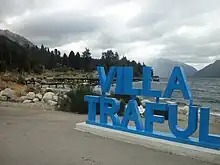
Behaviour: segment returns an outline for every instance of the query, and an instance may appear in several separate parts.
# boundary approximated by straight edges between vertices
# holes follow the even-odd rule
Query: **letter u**
[[[172,104],[168,105],[169,109],[168,124],[170,129],[174,136],[177,136],[175,137],[186,139],[196,131],[198,123],[198,108],[194,106],[189,106],[188,126],[185,130],[179,127],[177,122],[178,116],[177,110],[178,108],[177,104]]]

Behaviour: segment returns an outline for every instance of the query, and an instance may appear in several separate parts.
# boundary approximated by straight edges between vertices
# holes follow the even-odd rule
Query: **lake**
[[[188,78],[187,80],[190,87],[191,93],[192,91],[193,100],[194,104],[203,106],[210,107],[212,112],[220,112],[220,78]],[[161,77],[160,82],[153,82],[152,84],[152,88],[155,89],[160,90],[164,92],[165,89],[167,85],[168,79],[162,78]],[[174,92],[172,96],[173,96],[172,100],[182,100],[183,98],[182,93],[180,92]],[[142,84],[142,82],[135,82],[134,85],[135,88],[141,88]]]

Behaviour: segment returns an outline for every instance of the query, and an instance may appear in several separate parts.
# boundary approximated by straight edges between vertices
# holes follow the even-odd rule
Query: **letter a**
[[[189,87],[187,83],[186,78],[183,71],[180,67],[174,67],[174,68],[168,82],[168,84],[163,97],[165,98],[169,98],[171,97],[174,90],[180,90],[182,92],[184,99],[192,100],[192,95],[190,91]]]

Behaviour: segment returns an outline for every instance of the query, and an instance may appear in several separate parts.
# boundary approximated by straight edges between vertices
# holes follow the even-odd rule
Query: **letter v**
[[[121,70],[123,69],[120,67],[110,67],[110,69],[108,75],[106,76],[104,67],[98,66],[97,69],[99,76],[99,83],[101,87],[102,93],[104,96],[106,92],[109,92],[111,85],[111,84],[113,81],[116,75],[117,72],[117,84],[116,88],[119,88],[115,90],[119,91],[123,91],[122,90],[121,88],[124,86],[122,85],[121,85],[123,81],[123,72]]]

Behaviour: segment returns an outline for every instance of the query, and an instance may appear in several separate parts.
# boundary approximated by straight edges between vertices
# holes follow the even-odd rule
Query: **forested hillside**
[[[78,70],[84,70],[87,72],[95,70],[97,65],[101,65],[106,67],[107,69],[111,66],[133,66],[134,70],[135,76],[140,76],[142,69],[142,65],[134,61],[130,61],[125,57],[119,58],[119,54],[110,50],[106,51],[101,54],[99,59],[92,58],[92,52],[87,48],[82,52],[76,52],[72,51],[68,54],[61,54],[60,50],[54,49],[56,50],[51,50],[43,45],[40,48],[36,46],[32,47],[28,45],[22,46],[16,42],[15,42],[4,36],[0,36],[0,71],[9,70],[7,71],[17,70],[21,71],[30,72],[41,73],[45,69],[49,69],[65,67],[69,67]]]

